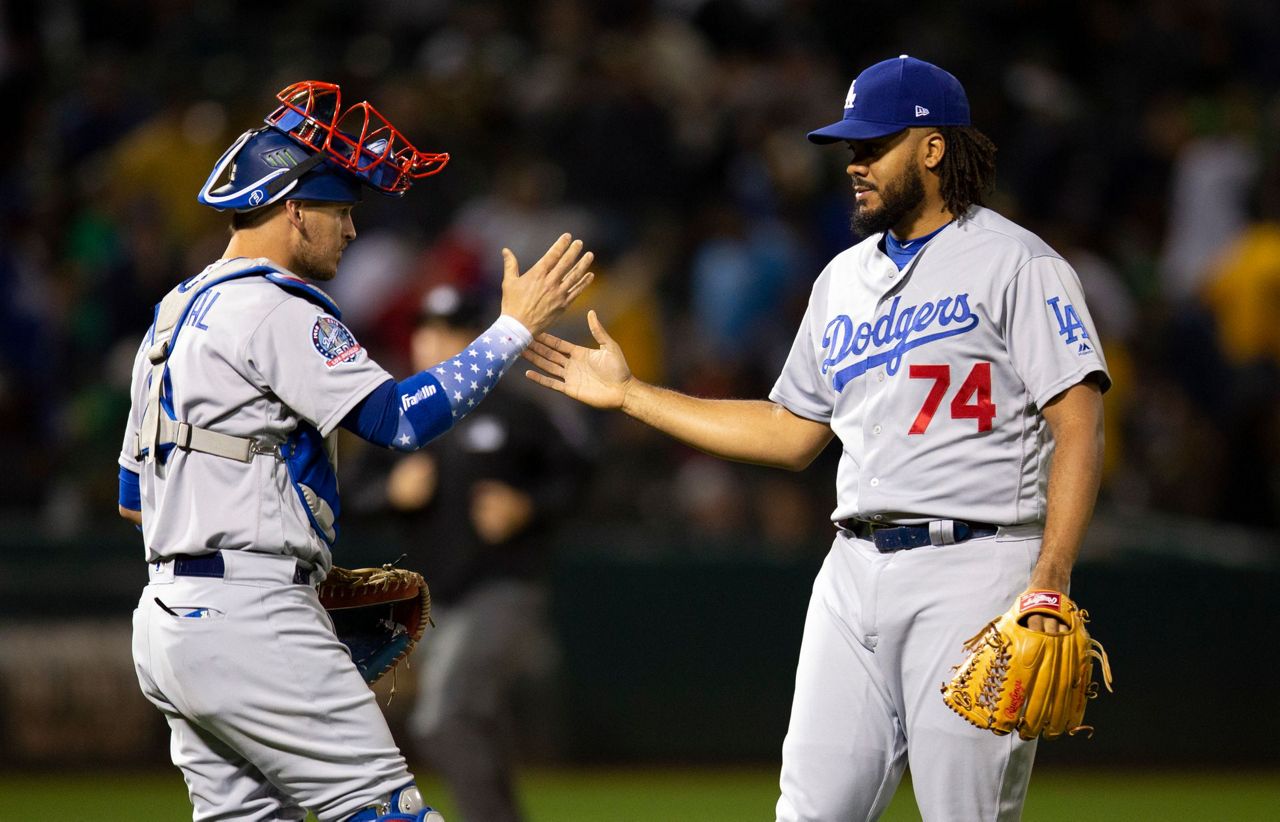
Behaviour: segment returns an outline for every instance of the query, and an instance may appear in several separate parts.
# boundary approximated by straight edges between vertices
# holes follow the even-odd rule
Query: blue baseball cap
[[[964,89],[954,76],[933,64],[905,55],[883,61],[864,70],[852,83],[845,101],[843,118],[837,122],[809,133],[808,138],[812,143],[827,144],[842,141],[872,139],[889,135],[907,128],[923,126],[970,125],[970,108]]]

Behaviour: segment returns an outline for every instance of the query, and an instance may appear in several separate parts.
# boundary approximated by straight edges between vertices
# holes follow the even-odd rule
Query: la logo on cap
[[[904,129],[926,124],[933,126],[970,126],[969,104],[962,86],[954,76],[937,66],[918,59],[903,55],[895,59],[884,60],[864,69],[849,86],[841,119],[808,135],[810,141],[821,144],[835,142],[879,139]]]

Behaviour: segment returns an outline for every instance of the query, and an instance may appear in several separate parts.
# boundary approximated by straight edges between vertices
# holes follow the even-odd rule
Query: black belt
[[[172,559],[174,576],[187,576],[217,578],[222,578],[225,574],[225,561],[220,551],[210,554],[195,556],[179,556]],[[299,565],[294,568],[293,584],[310,584],[311,571]]]
[[[837,527],[851,533],[857,538],[872,541],[881,553],[888,553],[930,545],[943,545],[959,543],[975,538],[994,536],[998,531],[998,526],[992,524],[952,520],[947,520],[921,525],[880,525],[865,520],[845,519],[836,522]]]

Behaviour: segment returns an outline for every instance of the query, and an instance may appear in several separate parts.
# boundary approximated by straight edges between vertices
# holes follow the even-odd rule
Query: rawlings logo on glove
[[[1061,592],[1037,590],[1020,595],[1009,611],[991,622],[965,644],[966,660],[954,668],[954,678],[942,685],[943,701],[954,711],[975,726],[1004,736],[1016,730],[1022,739],[1030,740],[1041,736],[1051,739],[1093,729],[1082,724],[1087,700],[1097,695],[1097,685],[1092,681],[1094,660],[1100,662],[1104,684],[1111,691],[1111,672],[1106,651],[1087,633],[1088,614]],[[1035,614],[1057,618],[1067,626],[1067,632],[1051,634],[1026,628],[1023,621]]]
[[[337,637],[349,649],[353,661],[365,680],[372,685],[409,655],[421,638],[430,619],[430,593],[424,578],[418,573],[385,565],[379,568],[346,569],[334,566],[317,590],[321,605],[329,612]]]
[[[1051,591],[1034,591],[1023,594],[1019,599],[1019,610],[1024,614],[1034,608],[1045,608],[1054,610],[1054,616],[1061,615],[1061,606],[1062,594]]]

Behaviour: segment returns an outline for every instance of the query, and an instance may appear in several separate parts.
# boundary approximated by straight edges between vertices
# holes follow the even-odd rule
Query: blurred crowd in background
[[[839,0],[458,0],[268,3],[227,0],[49,0],[0,4],[0,264],[0,507],[53,537],[88,533],[115,516],[116,473],[131,362],[155,301],[223,252],[229,219],[197,204],[195,195],[221,151],[274,108],[276,91],[299,78],[340,82],[347,100],[369,99],[422,150],[450,152],[451,164],[397,201],[371,193],[354,214],[359,235],[328,287],[360,341],[397,377],[408,376],[408,338],[422,293],[440,281],[496,293],[505,245],[527,266],[564,230],[583,237],[597,253],[597,280],[558,332],[582,340],[587,306],[596,309],[640,376],[704,396],[765,397],[779,372],[817,273],[851,241],[844,147],[813,147],[804,133],[838,118],[850,80],[866,65],[905,52],[948,68],[967,87],[975,121],[999,146],[995,208],[1041,234],[1078,269],[1112,370],[1102,510],[1173,513],[1275,530],[1280,524],[1280,140],[1280,6],[1267,0],[1138,0],[922,2],[894,8]],[[614,413],[585,416],[597,466],[576,518],[592,527],[623,525],[659,545],[670,536],[722,553],[745,541],[781,552],[825,552],[834,502],[834,451],[801,476],[711,460]]]

